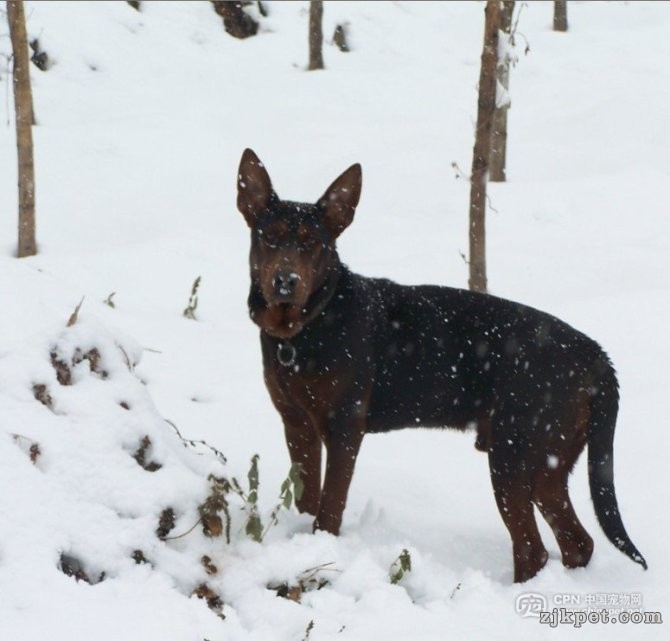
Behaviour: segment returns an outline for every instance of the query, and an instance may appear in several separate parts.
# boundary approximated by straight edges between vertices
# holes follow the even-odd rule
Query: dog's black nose
[[[295,290],[295,286],[299,279],[299,275],[294,272],[289,270],[278,271],[273,280],[273,286],[277,294],[281,296],[291,296]]]

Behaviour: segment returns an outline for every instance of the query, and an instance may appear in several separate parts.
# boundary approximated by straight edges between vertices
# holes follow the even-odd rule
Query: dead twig
[[[165,541],[174,540],[182,538],[189,534],[201,523],[202,519],[200,517],[193,526],[186,531],[178,535],[161,537],[160,538]]]
[[[199,445],[206,447],[212,451],[222,463],[227,464],[227,459],[223,453],[203,440],[196,440],[184,438],[175,424],[170,419],[164,419],[175,431],[177,435],[184,444],[185,447],[189,447],[195,448]]]
[[[84,301],[85,297],[83,297],[73,312],[70,316],[68,321],[65,327],[70,327],[74,325],[78,320],[79,312]]]

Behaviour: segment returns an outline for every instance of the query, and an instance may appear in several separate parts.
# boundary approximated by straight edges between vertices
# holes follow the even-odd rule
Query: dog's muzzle
[[[272,281],[272,285],[275,295],[280,299],[284,299],[292,297],[295,293],[296,286],[301,277],[298,274],[290,270],[282,270],[277,272]]]

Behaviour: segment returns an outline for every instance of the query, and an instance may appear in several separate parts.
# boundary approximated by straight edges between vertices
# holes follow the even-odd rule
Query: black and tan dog
[[[588,444],[589,481],[596,514],[608,540],[645,569],[647,564],[626,533],[618,509],[613,482],[613,438],[618,407],[618,383],[608,357],[594,341],[554,317],[531,308],[493,296],[439,286],[401,286],[390,281],[357,276],[340,262],[335,245],[337,237],[352,221],[361,191],[361,167],[356,163],[337,178],[314,205],[278,199],[266,170],[253,151],[246,149],[239,168],[237,205],[251,229],[251,288],[248,302],[251,318],[260,327],[265,379],[272,400],[282,418],[291,461],[302,464],[305,490],[297,508],[316,516],[314,527],[338,534],[357,455],[364,435],[412,426],[477,429],[476,447],[488,453],[495,499],[513,542],[514,580],[520,583],[536,575],[548,558],[537,528],[532,505],[536,505],[553,530],[566,567],[586,566],[591,557],[594,543],[577,518],[568,494],[568,476],[583,447]],[[321,490],[322,444],[327,454],[324,486]]]

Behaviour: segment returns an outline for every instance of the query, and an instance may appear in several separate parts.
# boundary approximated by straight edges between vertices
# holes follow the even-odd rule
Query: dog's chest
[[[282,396],[285,403],[299,406],[305,409],[326,409],[334,407],[346,393],[356,395],[360,380],[370,379],[369,366],[372,360],[365,346],[369,341],[358,328],[334,311],[324,313],[317,324],[304,330],[294,339],[286,341],[262,337],[265,377],[269,388]]]

